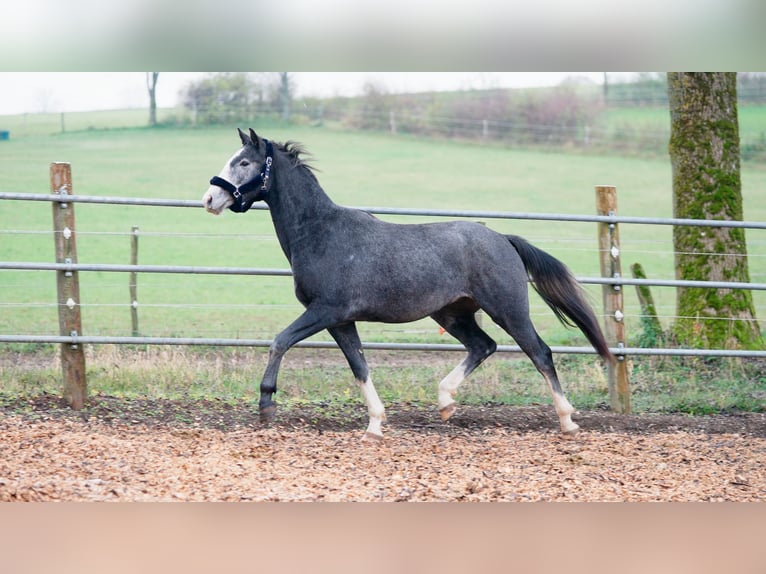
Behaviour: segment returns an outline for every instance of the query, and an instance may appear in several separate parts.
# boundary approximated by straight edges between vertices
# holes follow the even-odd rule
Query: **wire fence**
[[[52,194],[0,193],[0,200],[13,201],[53,202],[53,233],[56,255],[56,262],[0,261],[0,270],[29,271],[54,271],[57,277],[57,302],[53,304],[31,304],[45,308],[57,307],[60,330],[59,335],[36,333],[30,328],[24,333],[0,334],[0,343],[59,344],[61,349],[61,360],[66,398],[74,409],[82,408],[87,398],[83,345],[100,344],[270,347],[273,340],[240,336],[233,338],[171,336],[142,336],[138,328],[138,303],[136,287],[138,274],[253,276],[290,277],[291,269],[204,266],[200,265],[139,265],[137,261],[138,227],[131,230],[131,264],[78,263],[73,203],[188,208],[201,208],[201,201],[71,195],[71,172],[69,164],[51,164]],[[662,218],[616,216],[616,189],[609,186],[597,186],[597,215],[573,215],[507,212],[368,207],[359,208],[377,215],[417,216],[480,219],[529,220],[588,223],[597,223],[601,277],[576,277],[581,284],[602,285],[604,300],[604,329],[611,351],[618,359],[617,364],[607,364],[610,404],[615,412],[630,413],[630,394],[626,356],[766,357],[766,351],[718,349],[643,348],[626,346],[625,315],[622,290],[626,286],[694,287],[727,290],[742,289],[766,292],[766,283],[719,281],[691,281],[626,278],[621,275],[618,224],[684,225],[752,229],[765,229],[766,223],[747,221],[708,221]],[[130,273],[132,336],[84,335],[79,275],[81,273]],[[366,349],[441,351],[464,351],[462,344],[406,343],[373,340],[364,344]],[[241,312],[242,304],[190,304],[164,302],[155,306],[185,310],[196,307],[215,308],[217,312]],[[552,352],[564,354],[595,354],[594,348],[577,346],[552,346]],[[310,340],[301,342],[298,346],[314,348],[335,348],[335,342]],[[517,345],[498,345],[499,352],[521,352]],[[114,306],[112,302],[91,302],[90,308],[106,308]],[[2,301],[0,308],[13,308],[15,303]],[[18,230],[20,234],[37,233],[33,230]],[[120,234],[106,230],[102,235]],[[185,232],[184,237],[197,235]],[[255,209],[267,209],[259,204]],[[716,319],[737,320],[733,317]]]
[[[633,224],[671,226],[679,225],[752,229],[766,229],[766,223],[754,221],[720,221],[604,215],[578,215],[475,210],[450,210],[362,206],[358,208],[377,215],[420,216],[451,218],[525,220],[613,224]],[[96,263],[0,261],[0,270],[33,271],[52,271],[70,274],[80,272],[205,275],[227,275],[291,277],[291,269],[173,265],[137,265]],[[0,334],[0,342],[92,344],[164,344],[231,346],[269,346],[271,339],[203,337],[131,337],[66,335]],[[46,202],[186,208],[202,208],[201,201],[168,199],[73,195],[61,195],[2,192],[0,200]],[[766,283],[757,282],[745,283],[726,281],[686,281],[671,279],[640,279],[625,277],[576,276],[583,285],[685,287],[766,291]],[[766,357],[766,352],[692,349],[646,349],[622,345],[613,347],[613,352],[621,356],[637,355],[736,356]],[[401,350],[462,350],[463,346],[428,343],[396,343],[379,341],[365,344],[370,348]],[[142,303],[141,307],[204,307],[237,309],[259,307],[299,309],[299,305],[158,303],[153,305]],[[61,303],[0,302],[0,307],[8,308],[17,306],[60,307]],[[157,232],[141,234],[159,237],[209,237],[211,234]],[[573,347],[553,346],[556,353],[595,353],[590,347]],[[51,234],[48,230],[0,230],[4,234]],[[306,346],[335,347],[333,342],[309,341]],[[519,352],[519,347],[512,345],[500,345],[499,352]],[[99,231],[91,234],[129,236],[130,232]],[[89,303],[91,307],[125,306],[125,303]],[[247,238],[274,241],[273,236],[253,235]],[[679,319],[675,314],[661,314],[662,318]],[[713,317],[709,320],[738,320],[735,318]],[[230,234],[212,234],[218,237],[232,239]],[[267,210],[267,206],[255,205],[253,209]],[[593,250],[583,246],[575,249]],[[708,253],[712,256],[726,254]],[[81,235],[92,232],[77,232]],[[758,257],[764,254],[749,255]]]
[[[496,100],[497,92],[490,92],[463,95],[462,104],[440,102],[434,94],[390,95],[380,100],[362,97],[353,102],[342,99],[330,100],[308,99],[294,102],[290,109],[288,121],[295,124],[313,125],[332,124],[354,129],[497,143],[513,147],[576,148],[597,151],[607,149],[612,153],[666,155],[670,131],[669,114],[666,121],[641,122],[611,120],[599,113],[598,98],[571,98],[580,103],[571,108],[552,101],[550,111],[535,105],[511,113],[507,95],[501,106]],[[96,112],[65,112],[4,116],[1,128],[16,137],[36,134],[140,126],[147,125],[147,110],[134,109]],[[164,125],[182,126],[247,124],[257,121],[285,121],[285,112],[279,104],[263,101],[239,105],[228,104],[224,107],[204,105],[193,108],[178,107],[158,110],[159,121]],[[740,151],[743,160],[761,163],[766,160],[766,135],[756,122],[751,128],[740,122]],[[665,100],[653,103],[658,106],[667,106]],[[750,101],[740,97],[740,103]]]

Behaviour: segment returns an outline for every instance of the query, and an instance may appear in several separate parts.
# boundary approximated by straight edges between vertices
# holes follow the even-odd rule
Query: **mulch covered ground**
[[[696,417],[673,415],[619,416],[606,412],[583,412],[574,418],[584,430],[573,440],[560,437],[552,407],[463,406],[448,423],[442,423],[434,409],[410,406],[389,406],[385,440],[379,444],[360,443],[366,425],[364,408],[320,406],[284,408],[271,425],[261,424],[251,405],[208,401],[155,401],[96,396],[83,412],[70,411],[57,396],[43,396],[0,403],[0,501],[147,501],[154,500],[249,501],[693,501],[756,501],[766,499],[766,413],[746,413]]]

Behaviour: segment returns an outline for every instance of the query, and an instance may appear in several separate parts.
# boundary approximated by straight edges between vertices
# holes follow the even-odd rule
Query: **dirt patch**
[[[324,404],[284,408],[270,426],[261,424],[252,405],[209,401],[132,400],[95,396],[85,410],[74,413],[57,397],[45,395],[32,398],[7,400],[0,406],[0,427],[4,438],[0,451],[0,500],[487,500],[707,500],[754,501],[766,498],[766,413],[737,413],[700,417],[669,415],[618,416],[607,412],[581,412],[575,419],[584,428],[576,440],[563,439],[556,431],[557,421],[551,407],[463,406],[449,423],[442,423],[434,409],[411,405],[390,406],[383,444],[359,443],[367,422],[363,407]]]
[[[92,397],[82,411],[72,411],[60,396],[45,394],[26,398],[0,400],[0,414],[19,414],[33,420],[50,420],[54,419],[111,424],[141,425],[150,427],[165,426],[228,431],[243,428],[255,429],[271,427],[321,433],[331,431],[363,431],[367,422],[365,407],[328,402],[280,407],[276,419],[269,425],[261,424],[256,405],[243,401],[235,403],[217,400],[128,399],[99,395]],[[552,405],[520,406],[498,405],[460,405],[456,414],[446,424],[441,421],[435,407],[416,405],[387,405],[387,428],[409,429],[413,432],[424,431],[441,434],[462,431],[480,433],[494,428],[522,432],[555,432],[559,425]],[[766,413],[735,412],[702,416],[691,416],[679,414],[648,414],[624,416],[604,411],[581,411],[573,417],[584,431],[607,433],[653,434],[679,431],[710,434],[730,434],[766,438]]]

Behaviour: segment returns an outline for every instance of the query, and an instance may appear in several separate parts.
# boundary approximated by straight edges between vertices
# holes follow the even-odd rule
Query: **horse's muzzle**
[[[210,213],[216,215],[220,215],[227,206],[231,204],[231,199],[228,194],[214,186],[210,186],[212,187],[203,195],[202,202],[204,208]]]
[[[216,215],[220,213],[212,208],[212,203],[213,199],[212,195],[209,191],[204,194],[202,200],[203,206],[207,211]]]

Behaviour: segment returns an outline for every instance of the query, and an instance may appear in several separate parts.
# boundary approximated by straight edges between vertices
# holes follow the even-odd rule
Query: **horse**
[[[563,324],[580,329],[601,357],[610,362],[614,360],[598,322],[578,282],[562,262],[518,236],[501,234],[477,222],[455,221],[420,224],[397,224],[380,220],[367,212],[335,204],[321,187],[301,145],[291,141],[282,144],[260,137],[251,128],[247,134],[237,129],[242,144],[211,182],[201,201],[208,212],[219,215],[226,209],[243,214],[256,202],[266,202],[278,240],[293,272],[295,296],[305,309],[299,317],[275,337],[269,349],[267,365],[260,386],[259,413],[263,421],[274,417],[278,373],[284,354],[298,342],[326,329],[343,352],[364,399],[370,419],[362,440],[381,440],[385,410],[373,384],[356,326],[359,321],[406,323],[429,316],[467,349],[467,356],[438,384],[438,410],[446,422],[456,411],[455,395],[461,382],[496,351],[497,344],[477,323],[475,315],[480,309],[515,340],[547,382],[563,434],[575,435],[580,428],[570,417],[575,411],[562,390],[549,347],[538,335],[529,316],[528,287],[529,281]]]

